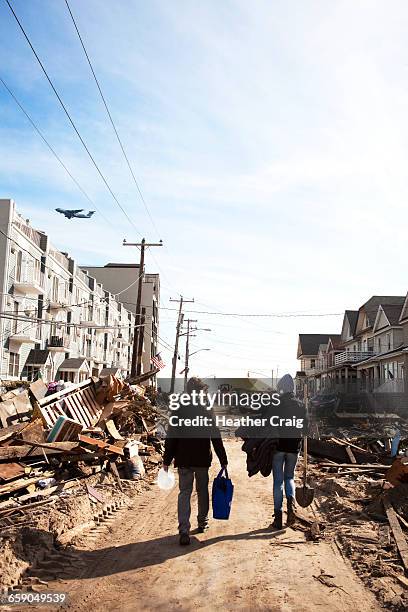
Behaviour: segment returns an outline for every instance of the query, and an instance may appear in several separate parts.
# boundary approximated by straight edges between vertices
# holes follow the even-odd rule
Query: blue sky
[[[59,249],[67,250],[82,263],[88,265],[130,259],[136,254],[121,247],[122,239],[162,238],[166,246],[147,256],[147,271],[162,271],[162,306],[170,307],[169,296],[195,297],[197,310],[252,313],[337,313],[357,307],[373,294],[405,294],[408,288],[402,269],[406,258],[408,124],[406,120],[408,63],[406,44],[408,6],[400,2],[352,1],[215,1],[197,2],[71,0],[71,6],[159,233],[150,224],[115,139],[63,0],[14,0],[13,5],[97,161],[140,233],[129,225],[88,160],[5,3],[0,1],[0,42],[1,74],[102,213],[89,222],[70,223],[52,211],[56,206],[89,208],[88,203],[49,153],[7,93],[0,88],[0,196],[13,198],[32,224],[48,232]],[[212,348],[192,358],[193,373],[243,376],[248,371],[295,370],[298,332],[340,332],[341,317],[243,320],[235,317],[192,316],[214,331],[194,337],[193,348]],[[173,342],[175,312],[162,310],[162,337]]]

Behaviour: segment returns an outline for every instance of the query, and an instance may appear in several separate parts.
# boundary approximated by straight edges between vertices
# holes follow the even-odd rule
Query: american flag
[[[161,370],[162,369],[166,366],[161,357],[160,353],[157,353],[156,356],[151,358],[151,363],[155,366]]]

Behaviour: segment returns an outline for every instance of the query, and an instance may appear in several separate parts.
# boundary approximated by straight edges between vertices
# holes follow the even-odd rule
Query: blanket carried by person
[[[250,477],[260,472],[265,477],[269,476],[272,471],[272,461],[278,445],[278,439],[274,438],[250,438],[245,440],[242,449],[247,455],[247,468],[248,476]]]

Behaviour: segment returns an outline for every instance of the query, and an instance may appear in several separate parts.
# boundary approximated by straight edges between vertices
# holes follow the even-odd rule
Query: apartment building
[[[0,201],[0,272],[1,302],[0,333],[0,378],[33,380],[40,375],[46,382],[63,379],[78,383],[91,375],[99,375],[102,370],[116,372],[126,376],[130,368],[134,321],[134,314],[121,303],[96,279],[80,268],[73,258],[57,249],[45,233],[35,228],[17,212],[14,200],[4,199]]]
[[[82,266],[82,269],[95,278],[107,289],[117,296],[117,300],[135,315],[138,286],[138,280],[140,273],[139,264],[117,263],[109,263],[104,266]],[[144,318],[144,338],[142,360],[142,372],[148,372],[151,368],[150,359],[158,353],[157,342],[158,338],[160,287],[159,274],[149,274],[144,274],[142,288],[141,307]]]

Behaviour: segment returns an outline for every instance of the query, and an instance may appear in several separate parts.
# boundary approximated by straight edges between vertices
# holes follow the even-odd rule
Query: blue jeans
[[[296,497],[295,496],[294,474],[298,457],[298,453],[287,453],[278,451],[274,454],[272,463],[273,481],[274,512],[283,512],[283,483],[285,486],[285,493],[287,499]]]

